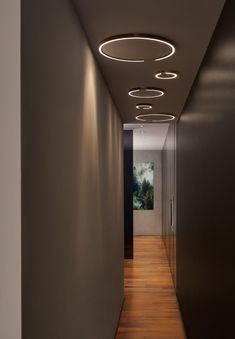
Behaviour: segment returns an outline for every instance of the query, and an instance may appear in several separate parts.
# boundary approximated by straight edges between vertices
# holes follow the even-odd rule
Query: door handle
[[[172,232],[174,232],[174,198],[170,199],[170,224]]]

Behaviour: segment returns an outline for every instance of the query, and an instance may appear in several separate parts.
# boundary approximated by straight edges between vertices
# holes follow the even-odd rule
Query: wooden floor
[[[171,277],[164,247],[161,237],[151,236],[139,236],[135,238],[135,260],[125,260],[125,300],[116,339],[185,339],[184,332]]]

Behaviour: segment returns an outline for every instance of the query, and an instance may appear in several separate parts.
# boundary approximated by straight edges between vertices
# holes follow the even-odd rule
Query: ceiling
[[[127,130],[133,130],[133,149],[136,150],[162,150],[164,145],[168,130],[169,126],[168,122],[164,124],[154,123],[156,124],[146,124],[142,125],[138,124],[124,124],[124,129]]]
[[[143,1],[137,0],[98,0],[74,0],[79,17],[82,23],[95,56],[100,66],[113,98],[122,118],[123,122],[128,123],[135,122],[136,115],[140,113],[135,106],[140,103],[150,103],[153,107],[150,113],[169,113],[179,117],[182,110],[210,40],[224,4],[225,0],[147,0]],[[102,41],[112,36],[132,33],[153,35],[165,39],[173,44],[176,50],[175,54],[164,60],[155,61],[150,59],[140,63],[121,62],[109,59],[100,54],[98,50]],[[164,96],[148,99],[139,99],[128,96],[129,90],[135,88],[147,88],[151,87],[161,89],[165,92]],[[155,79],[155,74],[161,71],[174,71],[178,73],[178,78],[170,80]]]

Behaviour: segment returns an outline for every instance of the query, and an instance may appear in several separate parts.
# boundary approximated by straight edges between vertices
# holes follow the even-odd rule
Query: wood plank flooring
[[[185,339],[183,327],[180,315],[173,285],[163,242],[161,237],[153,236],[136,236],[134,242],[134,248],[135,260],[125,260],[125,300],[117,334],[115,339]]]

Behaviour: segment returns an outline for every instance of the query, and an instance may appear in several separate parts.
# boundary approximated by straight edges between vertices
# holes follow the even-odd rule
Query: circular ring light
[[[169,80],[177,78],[178,74],[177,76],[177,73],[173,72],[160,72],[158,73],[154,76],[158,79]]]
[[[136,116],[136,118],[138,121],[147,122],[155,122],[153,123],[160,122],[167,122],[171,121],[175,119],[175,116],[171,114],[163,113],[155,113],[153,114],[141,114]]]
[[[134,89],[130,90],[128,94],[132,97],[137,98],[155,98],[160,97],[164,95],[164,91],[160,90],[161,89],[147,88],[136,88],[138,89]]]
[[[140,109],[144,110],[148,110],[152,109],[152,105],[150,104],[140,104],[136,105],[136,108],[142,110]]]
[[[175,47],[169,42],[163,39],[158,38],[150,35],[132,34],[133,35],[121,35],[112,37],[107,39],[103,41],[99,47],[99,52],[104,56],[108,58],[116,61],[129,62],[143,62],[147,59],[151,58],[149,59],[156,61],[165,59],[171,56],[175,53]],[[160,48],[159,57],[148,57],[149,50],[151,55],[151,50],[145,46],[138,45],[138,43],[143,43],[145,42],[156,43]]]

